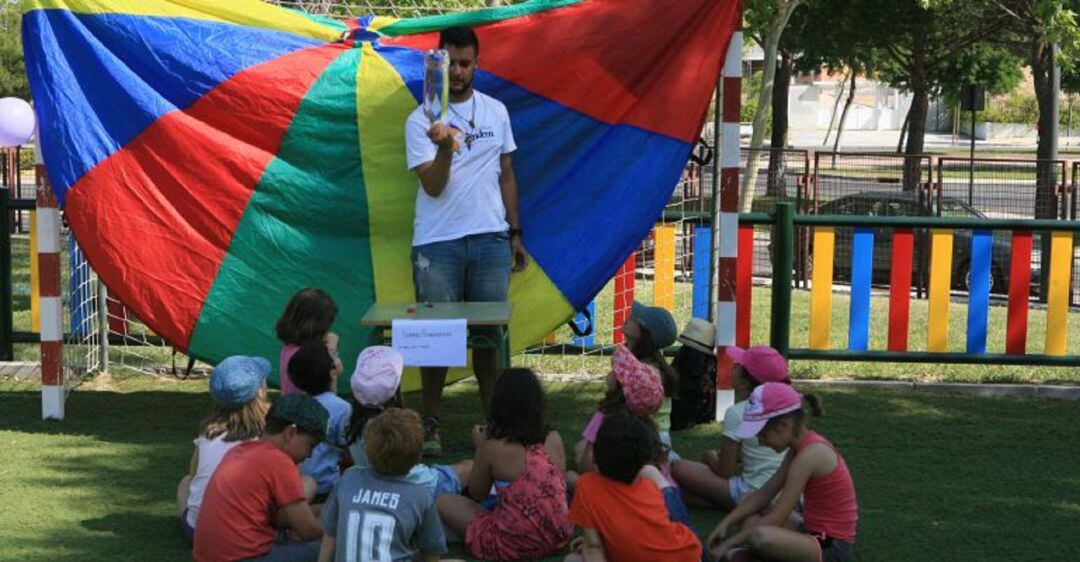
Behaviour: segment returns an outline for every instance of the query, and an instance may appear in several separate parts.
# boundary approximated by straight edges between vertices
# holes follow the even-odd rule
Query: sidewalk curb
[[[1044,398],[1061,400],[1080,401],[1080,386],[1061,385],[1025,384],[965,383],[953,383],[906,381],[840,380],[795,379],[794,384],[798,386],[814,386],[840,388],[858,388],[904,390],[912,390],[944,394],[960,394],[974,396],[986,396],[1036,398]]]
[[[813,387],[883,390],[900,390],[917,391],[941,394],[955,394],[986,397],[1005,397],[1080,401],[1080,385],[1016,384],[925,382],[911,381],[861,380],[840,380],[796,379],[792,382],[800,388]],[[543,381],[568,383],[581,382],[596,382],[604,380],[599,375],[579,374],[542,374],[537,376]]]

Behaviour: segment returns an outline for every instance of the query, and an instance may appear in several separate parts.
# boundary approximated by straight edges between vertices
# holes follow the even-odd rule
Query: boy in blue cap
[[[318,402],[306,394],[293,394],[279,398],[267,413],[265,429],[260,439],[239,444],[225,455],[206,489],[195,532],[194,557],[196,562],[222,562],[238,560],[283,561],[316,561],[323,529],[306,500],[297,464],[309,456],[315,446],[325,438],[329,415]],[[303,542],[277,542],[277,528],[288,526]]]

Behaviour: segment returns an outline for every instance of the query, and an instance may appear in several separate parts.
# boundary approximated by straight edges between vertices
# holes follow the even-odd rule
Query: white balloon
[[[28,142],[34,133],[36,120],[34,111],[30,104],[20,98],[8,97],[0,99],[0,147],[15,147]]]

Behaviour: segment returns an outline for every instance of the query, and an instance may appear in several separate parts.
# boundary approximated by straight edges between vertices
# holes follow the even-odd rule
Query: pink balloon
[[[32,107],[24,100],[12,97],[0,98],[0,147],[13,147],[21,145],[27,142],[33,134],[35,129],[35,116]]]

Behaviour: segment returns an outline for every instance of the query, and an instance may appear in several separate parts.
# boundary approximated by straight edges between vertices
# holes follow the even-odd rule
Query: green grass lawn
[[[824,391],[828,416],[810,422],[841,449],[855,478],[860,508],[858,547],[862,560],[1065,560],[1080,558],[1080,466],[1078,462],[1080,411],[1073,402],[944,396],[906,391]],[[210,406],[205,380],[180,381],[145,377],[98,377],[71,395],[65,422],[39,422],[40,395],[34,383],[0,380],[0,473],[5,481],[0,491],[0,561],[191,560],[183,546],[174,506],[175,485],[185,472],[196,427]],[[576,439],[600,397],[601,386],[595,383],[552,383],[548,385],[551,421],[569,443]],[[468,428],[477,420],[476,388],[469,382],[449,387],[446,400],[447,461],[469,457]],[[718,427],[713,424],[674,434],[677,451],[693,458],[718,442]],[[707,533],[722,514],[698,510],[692,514],[699,531]],[[415,405],[419,396],[406,395],[407,403]]]

